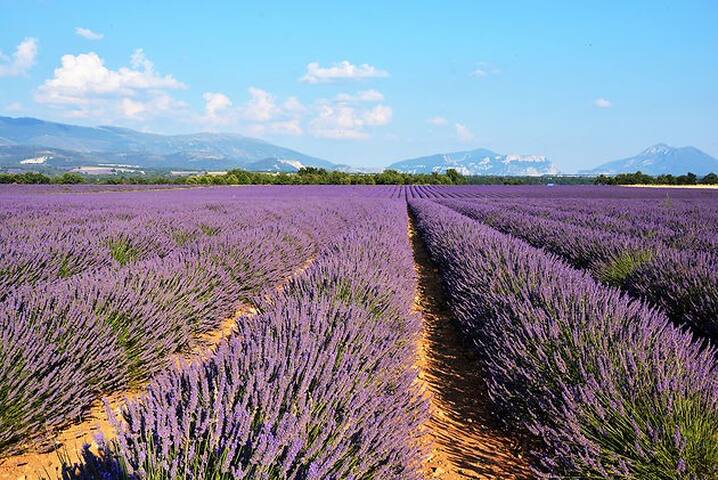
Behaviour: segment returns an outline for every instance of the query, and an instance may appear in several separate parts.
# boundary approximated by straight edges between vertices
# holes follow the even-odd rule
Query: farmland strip
[[[438,200],[438,202],[466,216],[526,241],[532,245],[560,255],[576,267],[589,271],[596,279],[608,284],[620,287],[637,298],[643,298],[664,309],[677,325],[688,325],[698,334],[714,340],[718,338],[718,258],[713,254],[677,251],[657,244],[648,245],[638,239],[566,224],[556,221],[509,211],[499,206],[486,205],[476,202]]]
[[[688,334],[671,325],[662,313],[596,282],[585,273],[571,268],[556,257],[469,219],[445,207],[429,201],[411,201],[411,207],[417,217],[417,228],[441,271],[453,313],[467,338],[474,342],[485,369],[490,396],[506,425],[533,436],[540,445],[535,459],[539,474],[576,478],[715,478],[718,474],[718,382],[713,349],[705,348]]]
[[[425,421],[426,405],[416,391],[415,347],[420,323],[410,313],[413,296],[413,263],[406,237],[407,222],[404,202],[375,202],[347,231],[335,239],[304,274],[291,281],[281,296],[260,314],[238,324],[239,332],[220,347],[216,354],[205,362],[163,375],[152,383],[143,402],[131,402],[123,412],[119,438],[106,447],[104,458],[88,456],[80,477],[92,478],[92,471],[115,472],[124,469],[184,477],[191,470],[203,478],[317,478],[387,478],[420,479],[422,454],[418,436],[419,426]]]
[[[476,352],[463,342],[452,321],[444,296],[438,272],[411,220],[409,235],[413,248],[418,280],[415,308],[422,318],[422,330],[418,351],[419,355],[418,362],[420,383],[430,396],[430,417],[424,426],[430,451],[425,466],[425,478],[444,480],[477,479],[506,479],[529,478],[529,472],[516,442],[500,432],[497,427],[498,423],[491,408]]]

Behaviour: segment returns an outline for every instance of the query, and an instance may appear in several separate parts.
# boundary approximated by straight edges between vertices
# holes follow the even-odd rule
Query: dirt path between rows
[[[70,426],[56,435],[52,440],[54,449],[41,452],[32,450],[16,455],[0,459],[0,480],[60,479],[61,475],[61,466],[64,460],[74,464],[80,461],[80,452],[85,444],[89,444],[96,453],[95,438],[100,432],[106,441],[115,437],[115,430],[111,423],[105,405],[106,400],[115,415],[119,415],[122,407],[126,402],[140,398],[144,392],[144,387],[136,389],[113,393],[94,403],[82,422]],[[249,302],[243,302],[238,306],[233,315],[223,320],[218,328],[199,336],[190,350],[172,355],[169,363],[169,368],[201,361],[209,357],[223,340],[232,335],[239,319],[246,316],[256,315],[259,311]],[[316,256],[311,256],[303,265],[274,288],[274,292],[280,292],[292,278],[299,276],[314,262]]]
[[[422,330],[419,342],[417,364],[419,371],[419,380],[430,397],[430,418],[425,427],[430,453],[425,463],[425,478],[447,480],[472,479],[530,479],[530,473],[516,443],[498,432],[494,425],[493,415],[488,406],[488,398],[485,386],[478,368],[478,361],[474,350],[464,345],[453,324],[444,298],[438,270],[432,262],[421,239],[414,229],[412,221],[409,231],[418,279],[415,309],[422,315]]]

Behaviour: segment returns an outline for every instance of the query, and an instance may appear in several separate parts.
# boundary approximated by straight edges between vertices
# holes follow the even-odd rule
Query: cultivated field
[[[707,189],[636,189],[616,187],[470,186],[264,186],[192,188],[0,185],[0,479],[384,479],[555,478],[718,479],[718,374],[715,345],[718,340],[718,192]]]

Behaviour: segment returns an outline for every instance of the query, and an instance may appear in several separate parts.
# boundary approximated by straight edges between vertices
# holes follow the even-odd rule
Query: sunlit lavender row
[[[2,250],[3,272],[35,272],[31,279],[14,277],[16,283],[5,289],[0,309],[1,348],[0,361],[0,452],[11,452],[43,440],[56,429],[83,417],[88,407],[102,395],[133,386],[167,365],[169,354],[190,348],[199,334],[216,328],[241,302],[253,299],[261,290],[279,282],[311,257],[327,235],[343,226],[342,204],[293,204],[281,201],[260,205],[234,201],[226,193],[190,196],[178,191],[157,196],[137,197],[99,196],[88,205],[83,198],[35,198],[36,202],[6,206],[8,232],[27,222],[23,232],[34,248],[21,251],[10,248]],[[74,258],[73,270],[66,275],[57,275],[56,265],[64,265],[59,258]],[[23,244],[8,233],[3,239],[9,245]],[[116,252],[118,243],[122,245],[122,256]]]
[[[358,213],[344,231],[332,238],[309,268],[288,284],[282,293],[260,305],[261,315],[238,319],[236,332],[207,361],[162,375],[150,385],[146,399],[130,403],[117,422],[119,438],[107,444],[99,458],[87,452],[80,478],[293,478],[316,479],[365,478],[421,478],[419,427],[426,417],[426,406],[415,385],[414,344],[419,329],[418,318],[411,314],[414,276],[412,258],[407,239],[407,220],[404,202],[368,202],[346,205]],[[69,478],[77,475],[72,467],[65,472]]]
[[[715,478],[718,474],[718,373],[715,367],[715,351],[669,323],[665,315],[647,304],[599,284],[582,271],[572,269],[558,257],[540,251],[519,240],[500,233],[439,204],[424,200],[410,203],[419,229],[441,271],[453,313],[466,337],[479,352],[491,398],[507,428],[533,436],[538,443],[535,454],[537,476],[579,478]]]
[[[0,186],[0,475],[16,454],[46,452],[69,426],[93,430],[87,415],[106,398],[132,397],[113,416],[112,431],[78,460],[67,443],[54,452],[65,479],[418,479],[439,475],[425,466],[434,455],[427,418],[436,416],[421,380],[420,343],[424,312],[417,272],[437,271],[448,308],[444,321],[479,358],[469,360],[483,380],[463,394],[483,401],[491,425],[464,425],[466,432],[486,429],[511,439],[533,476],[549,478],[700,479],[718,477],[718,375],[715,342],[718,337],[718,243],[718,192],[589,186],[255,186],[178,189],[89,189],[79,186]],[[424,264],[407,237],[411,222],[434,263]],[[453,462],[469,469],[468,453],[457,448]],[[439,412],[461,424],[463,416]]]

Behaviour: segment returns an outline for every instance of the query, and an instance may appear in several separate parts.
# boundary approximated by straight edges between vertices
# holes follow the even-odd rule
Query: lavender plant
[[[100,458],[88,453],[78,475],[82,478],[216,478],[317,479],[420,478],[420,459],[424,456],[418,438],[427,407],[415,388],[414,340],[418,332],[418,320],[409,313],[413,298],[413,263],[406,236],[406,213],[402,203],[370,204],[370,208],[356,218],[348,233],[336,235],[309,269],[289,283],[283,293],[262,307],[261,315],[239,319],[236,334],[207,361],[164,374],[152,383],[146,397],[128,405],[117,424],[118,438],[104,447]],[[67,467],[66,477],[77,477],[77,467]],[[372,228],[363,227],[368,220]]]
[[[671,319],[679,325],[688,324],[695,332],[712,339],[718,338],[718,259],[714,254],[675,250],[655,242],[647,242],[641,239],[564,223],[508,210],[498,205],[487,205],[476,202],[449,200],[439,200],[444,204],[465,215],[527,241],[532,245],[560,255],[579,268],[586,269],[597,279],[610,285],[619,286],[633,294],[665,309]]]
[[[692,339],[691,335],[671,325],[661,312],[599,284],[583,272],[570,268],[562,260],[482,225],[436,203],[415,200],[411,203],[419,230],[441,271],[455,319],[480,353],[491,397],[507,426],[534,436],[542,446],[536,454],[541,476],[562,475],[581,478],[682,479],[714,478],[718,473],[718,381],[713,350]]]

